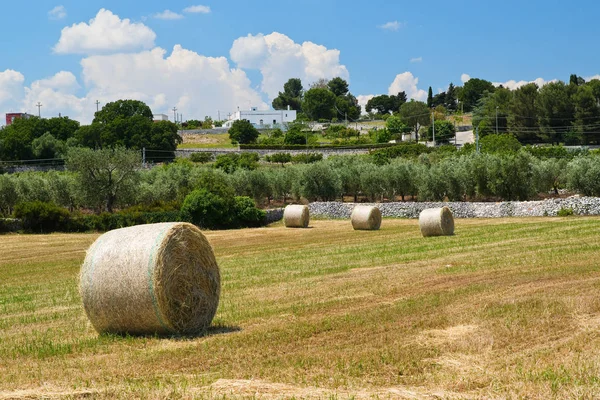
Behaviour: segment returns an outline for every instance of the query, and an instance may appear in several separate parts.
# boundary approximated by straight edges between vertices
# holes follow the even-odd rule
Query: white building
[[[297,116],[295,110],[290,110],[289,105],[287,110],[259,110],[255,107],[253,107],[248,111],[240,111],[240,110],[229,116],[228,120],[225,122],[224,127],[230,128],[235,120],[248,120],[251,124],[257,128],[271,128],[281,126],[287,123],[294,122]]]
[[[160,121],[169,121],[169,116],[165,114],[153,114],[153,121],[157,122]]]

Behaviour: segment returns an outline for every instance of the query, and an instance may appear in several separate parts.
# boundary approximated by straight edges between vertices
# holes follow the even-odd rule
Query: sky
[[[581,0],[571,3],[549,0],[488,2],[479,0],[432,1],[374,0],[367,2],[327,0],[280,1],[262,0],[252,2],[237,0],[213,2],[139,0],[30,0],[25,8],[22,2],[3,2],[0,29],[0,115],[9,112],[27,112],[37,115],[39,101],[41,117],[68,116],[84,124],[91,123],[96,107],[120,99],[142,100],[156,113],[168,114],[172,120],[174,106],[184,119],[223,118],[237,109],[267,108],[289,78],[301,78],[305,88],[318,79],[340,76],[350,82],[350,90],[363,105],[374,95],[406,92],[409,98],[425,101],[430,85],[435,93],[445,90],[450,82],[458,86],[472,77],[484,79],[513,88],[534,80],[540,85],[555,80],[567,80],[572,73],[589,79],[600,75],[600,56],[596,44],[600,35],[600,25],[596,21],[600,6],[598,1]]]

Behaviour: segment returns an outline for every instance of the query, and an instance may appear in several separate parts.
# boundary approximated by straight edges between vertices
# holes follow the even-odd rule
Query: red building
[[[32,115],[25,113],[7,113],[6,116],[6,126],[11,125],[15,119],[19,119],[23,118],[27,119],[31,117],[32,117]]]

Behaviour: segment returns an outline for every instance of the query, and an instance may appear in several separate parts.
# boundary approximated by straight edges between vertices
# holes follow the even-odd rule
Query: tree
[[[427,105],[430,108],[434,107],[433,106],[433,93],[431,85],[428,90]]]
[[[489,92],[494,92],[495,88],[491,82],[484,80],[476,78],[472,78],[464,84],[463,88],[460,92],[460,99],[464,107],[464,111],[469,112],[473,110],[477,103],[486,91]]]
[[[575,74],[571,74],[570,77],[569,85],[580,86],[585,84],[585,79]]]
[[[455,137],[456,130],[453,124],[449,121],[442,120],[438,121],[436,119],[435,124],[435,140],[436,144],[445,144],[449,143],[451,139]],[[431,125],[427,132],[427,140],[433,140],[433,129]]]
[[[386,125],[387,131],[397,139],[401,138],[400,135],[409,131],[410,131],[410,127],[405,124],[400,117],[396,116],[391,116],[386,120]]]
[[[512,93],[509,89],[499,88],[492,92],[486,92],[482,98],[478,102],[477,106],[474,110],[473,115],[473,125],[478,127],[483,120],[487,122],[486,126],[490,126],[493,133],[507,133],[507,117],[509,113],[509,108],[512,97]],[[480,134],[482,133],[480,129]]]
[[[381,115],[393,113],[398,111],[402,105],[407,102],[407,97],[405,92],[401,90],[396,96],[392,95],[382,95],[376,96],[369,100],[366,105],[365,109],[367,112],[371,112],[374,110]]]
[[[279,92],[279,95],[273,100],[272,105],[274,109],[279,110],[285,110],[289,105],[291,109],[299,111],[301,110],[301,106],[303,93],[303,89],[301,81],[299,78],[290,78],[284,85],[284,92]]]
[[[573,96],[573,101],[575,108],[575,119],[574,126],[583,139],[584,144],[600,144],[600,134],[596,127],[600,122],[600,109],[594,95],[592,87],[587,85],[578,86],[576,93]]]
[[[566,134],[572,126],[575,116],[575,109],[571,100],[568,86],[563,82],[552,82],[547,84],[540,89],[536,104],[538,112],[542,136],[546,141],[557,144],[561,142]]]
[[[337,108],[338,118],[340,119],[344,119],[347,117],[350,121],[356,120],[360,117],[361,111],[361,107],[358,103],[358,99],[350,93],[336,97],[335,107]]]
[[[314,82],[310,85],[310,89],[319,88],[324,89],[328,89],[328,86],[329,80],[324,78],[319,78],[318,80]]]
[[[314,121],[324,119],[331,120],[335,114],[334,113],[334,107],[336,100],[335,96],[328,88],[315,87],[317,88],[312,88],[305,93],[302,105],[303,111],[308,115],[310,119]]]
[[[130,118],[136,116],[140,116],[145,118],[151,123],[153,119],[153,115],[151,110],[144,102],[136,100],[116,100],[118,101],[108,103],[99,111],[95,113],[94,123],[101,123],[106,125],[120,118]]]
[[[343,79],[339,77],[337,77],[329,81],[327,85],[330,91],[337,97],[344,96],[348,94],[349,88],[348,83]]]
[[[37,159],[51,159],[58,158],[64,156],[66,150],[66,146],[64,142],[60,140],[58,140],[48,132],[40,137],[33,140],[31,145],[33,154]]]
[[[125,196],[129,192],[135,193],[139,181],[137,172],[141,164],[141,158],[139,152],[118,147],[113,149],[92,150],[85,148],[71,148],[68,153],[66,161],[67,168],[77,174],[79,187],[89,204],[103,204],[105,211],[112,212],[118,200]]]
[[[229,135],[232,143],[234,144],[238,143],[243,144],[255,143],[259,135],[258,131],[249,121],[245,120],[237,120],[233,122],[232,126],[229,130]]]
[[[535,83],[530,83],[519,88],[514,91],[509,107],[508,127],[510,132],[514,134],[521,143],[536,143],[539,139],[538,111],[536,106],[537,100],[539,94],[538,87]]]
[[[445,93],[446,95],[445,102],[445,106],[448,110],[452,111],[456,111],[457,107],[457,91],[453,83],[450,83],[448,89]]]
[[[417,143],[419,139],[418,134],[420,126],[427,125],[430,123],[430,113],[429,109],[425,103],[419,101],[411,100],[412,101],[403,104],[400,108],[399,114],[404,123],[411,127],[415,133],[415,136]]]

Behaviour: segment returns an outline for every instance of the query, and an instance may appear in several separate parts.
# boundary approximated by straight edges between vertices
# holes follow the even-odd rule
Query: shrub
[[[574,212],[572,208],[562,208],[557,212],[557,216],[562,217],[573,216],[574,214]]]
[[[63,231],[67,230],[70,218],[69,211],[53,204],[39,201],[32,202],[23,202],[16,205],[14,211],[15,218],[21,219],[24,231],[35,233],[48,233],[56,231]]]
[[[233,198],[224,198],[205,189],[199,189],[191,192],[185,199],[181,209],[181,216],[184,220],[192,223],[202,228],[209,229],[215,229],[229,227],[233,219],[232,217],[234,205]]]
[[[322,160],[324,156],[320,153],[301,153],[295,155],[291,157],[291,162],[295,164],[311,164]]]
[[[291,154],[289,153],[275,153],[271,155],[267,155],[265,158],[266,161],[272,163],[279,163],[283,166],[286,162],[287,163],[291,162],[292,158]]]
[[[266,215],[265,211],[261,210],[256,207],[255,202],[251,198],[243,196],[238,196],[234,198],[235,227],[255,227],[262,226],[265,221]]]
[[[490,134],[480,139],[481,151],[485,153],[514,153],[520,150],[522,146],[518,140],[511,134]]]
[[[197,152],[190,155],[190,159],[192,162],[199,163],[206,163],[211,162],[214,160],[214,156],[212,153],[208,152]]]

